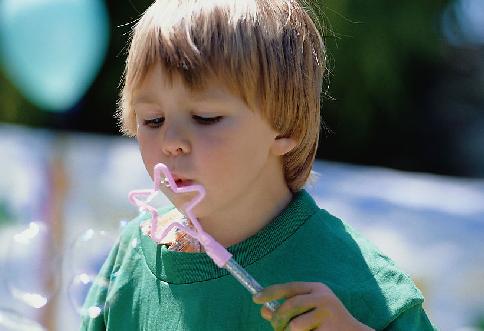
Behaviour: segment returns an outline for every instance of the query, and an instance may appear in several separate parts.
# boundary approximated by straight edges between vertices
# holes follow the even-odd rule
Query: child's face
[[[200,219],[221,216],[237,217],[233,214],[251,207],[251,201],[262,201],[269,199],[265,191],[270,189],[270,185],[285,185],[280,156],[283,152],[276,132],[270,126],[256,111],[251,111],[241,98],[231,93],[220,83],[216,81],[209,82],[204,90],[199,92],[188,89],[176,74],[171,85],[164,74],[162,67],[158,64],[151,69],[142,83],[133,93],[133,104],[137,119],[137,137],[145,167],[152,178],[154,165],[163,161],[171,170],[179,186],[195,183],[203,185],[207,193],[206,197],[194,211]],[[169,197],[177,207],[182,207],[182,203],[193,197],[189,194],[175,196],[168,191]]]

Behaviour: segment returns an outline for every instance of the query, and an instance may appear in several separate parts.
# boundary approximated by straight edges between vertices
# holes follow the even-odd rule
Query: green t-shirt
[[[269,224],[255,235],[228,248],[237,262],[245,268],[263,286],[294,281],[321,282],[329,286],[353,316],[363,323],[377,330],[434,330],[422,307],[423,297],[410,278],[398,269],[392,261],[340,220],[319,208],[308,193],[303,190],[295,194],[289,205]],[[253,303],[250,294],[224,269],[218,268],[205,253],[189,253],[170,251],[163,245],[157,245],[141,233],[139,224],[147,219],[148,215],[141,215],[125,228],[117,245],[113,248],[87,298],[81,330],[164,330],[168,331],[183,330],[272,330],[271,325],[260,316],[260,306]]]

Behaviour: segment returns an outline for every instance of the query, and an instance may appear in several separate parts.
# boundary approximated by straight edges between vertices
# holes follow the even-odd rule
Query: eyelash
[[[162,118],[156,118],[154,119],[148,120],[144,120],[144,125],[150,128],[156,128],[161,127],[162,123],[163,125],[164,119]]]
[[[209,117],[205,117],[194,115],[191,117],[200,124],[203,125],[211,125],[217,123],[222,120],[223,117],[221,116]]]
[[[220,122],[223,118],[223,116],[208,117],[204,117],[196,115],[191,116],[198,124],[203,125],[211,125]],[[152,128],[158,128],[162,126],[164,122],[164,118],[159,117],[161,118],[156,118],[148,120],[144,120],[144,125],[149,127]]]

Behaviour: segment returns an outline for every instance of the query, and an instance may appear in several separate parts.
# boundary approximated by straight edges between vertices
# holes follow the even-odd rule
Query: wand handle
[[[263,290],[263,288],[249,273],[232,258],[231,257],[223,267],[230,272],[251,294],[255,294]],[[273,312],[280,306],[279,302],[275,301],[271,301],[263,304]]]

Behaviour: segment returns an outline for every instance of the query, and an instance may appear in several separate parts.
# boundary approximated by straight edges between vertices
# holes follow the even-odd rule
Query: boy
[[[145,13],[135,27],[127,62],[119,115],[124,133],[137,138],[145,167],[151,176],[155,164],[162,162],[169,166],[179,186],[195,183],[204,185],[207,195],[194,211],[204,229],[231,252],[236,260],[267,288],[253,299],[225,270],[217,268],[207,255],[197,249],[186,237],[180,236],[173,242],[157,245],[142,230],[147,218],[139,216],[125,229],[117,246],[113,249],[87,299],[82,330],[268,330],[272,327],[277,330],[433,330],[422,307],[423,298],[410,279],[396,268],[392,262],[338,219],[320,209],[302,187],[309,176],[317,147],[320,123],[320,93],[325,64],[325,49],[317,28],[300,3],[293,0],[165,0],[155,2]],[[281,300],[282,305],[273,313],[256,305],[273,300]],[[180,206],[187,197],[183,195],[173,197],[174,206]]]

